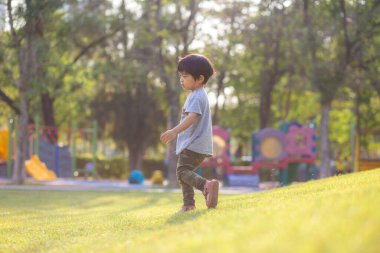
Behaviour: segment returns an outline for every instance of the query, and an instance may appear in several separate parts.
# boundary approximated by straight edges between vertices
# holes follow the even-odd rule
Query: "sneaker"
[[[208,181],[206,182],[203,193],[205,197],[206,201],[206,204],[208,208],[215,208],[217,205],[218,201],[218,197],[219,183],[218,181],[213,179],[214,180]]]
[[[190,211],[195,210],[196,207],[192,205],[184,205],[179,211],[178,209],[178,213],[181,213]]]

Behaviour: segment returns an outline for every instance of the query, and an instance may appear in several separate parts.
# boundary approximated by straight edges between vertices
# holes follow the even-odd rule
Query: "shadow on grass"
[[[123,204],[121,203],[125,202],[125,211],[132,211],[146,208],[148,207],[157,205],[158,201],[167,196],[156,193],[151,194],[125,192],[94,192],[79,191],[67,193],[68,192],[54,191],[33,191],[12,190],[8,191],[0,191],[0,206],[8,208],[17,208],[39,210],[37,209],[45,210],[61,208],[75,208],[84,210],[115,205],[116,208]],[[129,203],[130,198],[134,200],[133,203]],[[109,196],[112,199],[108,199]]]
[[[193,220],[201,216],[210,211],[211,210],[204,209],[206,210],[200,210],[192,211],[184,213],[174,213],[166,222],[166,224],[170,224],[170,225],[183,223],[190,220]]]
[[[147,208],[152,208],[158,205],[159,202],[164,200],[168,202],[174,201],[174,198],[175,197],[160,193],[153,193],[129,192],[120,192],[122,193],[110,194],[104,194],[96,196],[91,199],[85,199],[80,202],[77,207],[83,209],[89,209],[106,206],[115,206],[115,213],[122,213],[143,210]],[[112,198],[115,196],[118,198],[111,200],[105,199],[100,201],[101,198],[107,198],[107,195]],[[133,202],[129,201],[133,199]]]

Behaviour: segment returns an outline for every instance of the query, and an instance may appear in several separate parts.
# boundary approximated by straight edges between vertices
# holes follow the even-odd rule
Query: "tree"
[[[216,102],[214,106],[212,119],[213,125],[220,125],[220,111],[224,108],[220,108],[219,98],[223,98],[225,101],[225,89],[231,79],[232,73],[236,66],[240,66],[237,60],[234,60],[235,57],[239,59],[238,53],[236,49],[238,45],[242,45],[242,33],[245,28],[246,16],[241,14],[242,10],[246,9],[249,4],[238,1],[233,1],[229,3],[224,2],[218,3],[222,10],[215,10],[212,8],[203,15],[208,18],[213,17],[225,26],[219,31],[217,41],[213,41],[210,35],[210,42],[206,43],[205,52],[210,54],[216,69],[216,78],[215,87],[210,88],[215,91]]]
[[[155,19],[155,25],[157,29],[155,33],[156,39],[155,45],[157,49],[156,53],[157,57],[157,72],[160,78],[165,84],[166,97],[169,102],[169,109],[168,128],[171,128],[178,124],[180,112],[179,101],[180,87],[177,85],[176,64],[178,57],[186,55],[189,50],[189,46],[193,39],[192,35],[195,31],[196,26],[195,17],[198,11],[198,4],[196,0],[184,1],[180,1],[170,4],[157,0],[155,3],[156,12]],[[169,150],[167,153],[166,161],[169,183],[170,186],[177,186],[176,171],[177,160],[176,149],[176,142],[174,141],[169,144]],[[167,16],[164,15],[164,8],[174,7],[175,12],[171,14],[166,13]],[[168,50],[174,47],[176,52],[172,53]]]
[[[365,40],[361,30],[358,28],[354,34],[354,30],[349,26],[353,21],[346,10],[352,9],[353,5],[347,5],[345,0],[341,0],[332,2],[322,2],[318,6],[314,6],[307,0],[303,0],[304,22],[307,32],[307,40],[312,69],[311,74],[313,83],[320,93],[320,101],[322,110],[322,114],[320,126],[321,131],[320,135],[321,141],[321,177],[325,177],[330,176],[330,154],[329,135],[328,131],[329,127],[329,116],[332,102],[335,98],[339,88],[345,85],[349,81],[346,77],[353,66],[355,57],[359,54]],[[376,2],[369,1],[363,4],[368,7],[369,5],[370,12],[375,12],[377,6]],[[315,18],[312,18],[310,8],[313,8],[313,12]],[[362,3],[356,3],[359,8]],[[325,31],[324,33],[318,32],[321,30]]]
[[[163,110],[159,103],[157,94],[160,94],[160,88],[156,86],[154,74],[155,66],[155,48],[156,38],[154,29],[155,9],[152,1],[146,1],[142,3],[142,16],[133,16],[131,12],[127,10],[126,2],[122,1],[119,9],[120,15],[120,23],[124,24],[124,28],[111,40],[107,44],[102,52],[103,61],[98,57],[99,64],[97,67],[102,69],[98,74],[105,82],[99,90],[94,105],[95,116],[101,119],[101,125],[104,130],[107,126],[107,122],[113,122],[110,133],[115,142],[122,148],[128,147],[130,169],[142,169],[142,162],[146,149],[150,146],[155,146],[159,141],[159,135],[165,122]]]
[[[33,8],[38,12],[38,26],[36,29],[36,37],[38,40],[38,45],[36,53],[36,60],[38,67],[36,74],[36,80],[31,90],[33,95],[30,99],[31,106],[35,114],[42,114],[44,125],[54,128],[57,126],[56,119],[55,102],[59,99],[73,93],[81,87],[80,83],[75,81],[67,82],[66,77],[70,74],[76,74],[81,71],[74,70],[75,65],[85,56],[89,55],[92,49],[116,33],[121,28],[110,26],[110,32],[105,28],[108,24],[112,24],[112,17],[105,23],[102,19],[102,14],[110,6],[102,0],[98,0],[96,5],[93,0],[91,3],[82,0],[80,4],[75,1],[64,4],[59,0],[52,1],[39,1],[35,3]],[[0,98],[17,114],[19,114],[19,109],[15,104],[12,98],[8,96],[4,90],[0,90]],[[6,70],[8,80],[13,80],[11,65]],[[53,143],[57,141],[57,135],[49,140]],[[62,7],[68,8],[70,12],[64,13]],[[18,22],[23,18],[20,15]],[[34,120],[31,116],[29,122]]]
[[[13,180],[19,184],[23,183],[25,177],[24,172],[24,163],[26,155],[26,149],[28,134],[27,126],[29,117],[28,110],[29,102],[28,93],[37,79],[39,68],[37,57],[39,51],[41,26],[40,20],[41,14],[40,9],[38,4],[30,0],[26,0],[24,8],[20,7],[18,13],[24,20],[24,25],[19,32],[17,31],[14,24],[14,12],[12,4],[12,0],[8,0],[7,5],[9,24],[11,31],[12,44],[17,56],[18,72],[19,76],[15,83],[16,88],[17,86],[20,104],[19,139],[17,143],[17,149],[13,173]]]

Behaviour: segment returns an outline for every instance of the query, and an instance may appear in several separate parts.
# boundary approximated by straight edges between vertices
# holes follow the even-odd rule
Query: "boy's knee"
[[[180,181],[183,176],[183,174],[184,174],[182,170],[179,170],[177,167],[176,173],[177,179]]]
[[[178,168],[177,166],[176,175],[179,182],[183,181],[184,176],[185,177],[187,170],[181,166],[179,166]]]

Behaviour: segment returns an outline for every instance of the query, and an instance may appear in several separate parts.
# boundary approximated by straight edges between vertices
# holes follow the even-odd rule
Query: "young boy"
[[[176,173],[177,177],[182,189],[183,195],[183,205],[180,212],[190,211],[195,209],[194,191],[193,187],[203,192],[206,200],[206,204],[208,208],[216,208],[218,200],[219,181],[215,180],[209,181],[195,173],[194,171],[206,157],[212,156],[212,129],[211,114],[207,94],[204,87],[210,77],[214,74],[214,70],[210,61],[204,56],[197,54],[190,54],[179,60],[177,69],[180,77],[180,82],[183,89],[191,92],[187,98],[182,111],[182,115],[180,123],[173,128],[163,133],[160,138],[162,142],[166,144],[177,138],[176,154],[179,156]]]

